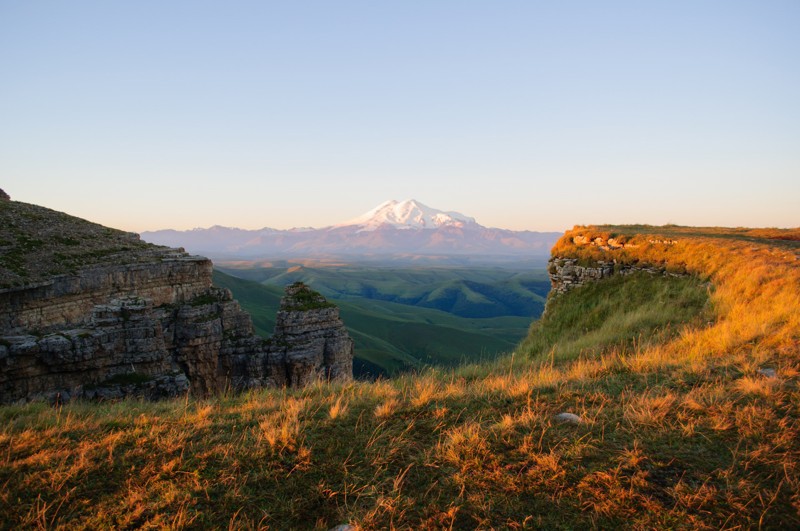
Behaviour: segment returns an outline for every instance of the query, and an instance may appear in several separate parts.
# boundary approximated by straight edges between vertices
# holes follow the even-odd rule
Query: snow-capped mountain
[[[361,216],[344,223],[318,229],[306,228],[302,229],[278,230],[269,228],[249,230],[216,226],[206,229],[194,229],[186,231],[164,230],[141,233],[144,240],[158,244],[177,247],[218,260],[262,260],[336,257],[382,259],[450,259],[478,261],[501,261],[506,259],[541,258],[549,255],[549,250],[561,234],[552,232],[515,231],[483,227],[472,218],[457,212],[447,212],[435,209],[414,200],[400,201],[385,202]]]
[[[429,207],[413,199],[412,199],[400,202],[393,200],[387,201],[353,220],[334,226],[335,227],[357,227],[363,231],[372,231],[384,226],[388,225],[398,229],[434,229],[446,226],[461,227],[467,224],[476,224],[475,219],[456,212],[446,212]]]

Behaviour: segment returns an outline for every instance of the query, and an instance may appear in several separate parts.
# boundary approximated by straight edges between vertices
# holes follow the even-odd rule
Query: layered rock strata
[[[287,362],[287,376],[289,386],[303,386],[316,379],[335,380],[346,380],[352,378],[352,371],[354,344],[339,316],[338,308],[300,282],[287,287],[276,321],[275,333],[272,338],[274,348],[280,349]]]
[[[18,287],[0,288],[0,331],[5,334],[13,334],[32,330],[42,334],[59,328],[91,323],[94,315],[94,307],[117,298],[135,295],[150,302],[154,306],[174,304],[193,299],[209,287],[213,264],[206,258],[188,255],[179,249],[154,248],[136,252],[138,263],[100,265],[83,268],[76,274],[61,274]]]
[[[86,318],[43,334],[13,332],[0,334],[0,404],[42,398],[52,401],[77,397],[109,399],[132,395],[153,399],[191,392],[195,396],[206,396],[225,390],[305,385],[317,379],[342,380],[352,379],[353,344],[334,306],[321,308],[283,309],[279,312],[274,337],[266,340],[254,335],[250,316],[241,310],[228,290],[209,287],[185,301],[155,305],[152,299],[134,295],[119,297],[94,306]],[[281,307],[290,307],[292,298],[289,292]]]
[[[200,397],[230,389],[304,385],[318,378],[342,380],[352,378],[353,344],[334,306],[304,285],[290,285],[282,303],[273,339],[264,339],[254,335],[250,316],[242,310],[229,291],[211,286],[212,263],[204,257],[190,256],[182,250],[146,245],[134,235],[109,229],[39,207],[8,201],[0,205],[0,218],[5,224],[0,231],[0,278],[9,280],[0,286],[0,404],[42,398],[57,402],[76,397],[109,399],[132,395],[157,398],[190,392]],[[56,222],[62,225],[59,237],[46,237]]]

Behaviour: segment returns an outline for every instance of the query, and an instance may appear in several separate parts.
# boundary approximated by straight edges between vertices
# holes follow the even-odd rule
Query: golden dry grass
[[[800,526],[800,267],[792,232],[677,228],[584,228],[568,233],[556,247],[558,253],[588,260],[605,251],[571,244],[573,235],[615,234],[641,246],[614,251],[616,259],[648,261],[687,270],[713,283],[711,319],[685,324],[656,341],[604,349],[600,354],[572,359],[511,357],[491,363],[377,382],[313,386],[300,390],[269,390],[211,400],[152,403],[72,404],[56,409],[37,404],[0,408],[0,528],[223,528],[240,529],[329,528],[346,521],[365,529],[487,529],[560,528],[705,529],[794,528]],[[558,412],[577,413],[583,422],[569,425],[556,419]],[[650,239],[675,240],[675,244],[649,244]]]

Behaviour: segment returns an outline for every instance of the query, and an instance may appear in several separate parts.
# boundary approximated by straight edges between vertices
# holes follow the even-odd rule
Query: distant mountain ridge
[[[142,233],[142,238],[152,243],[185,248],[191,252],[205,255],[218,260],[273,258],[296,258],[355,257],[370,258],[443,259],[449,257],[477,257],[488,261],[505,258],[539,258],[548,256],[550,249],[562,233],[552,232],[515,231],[481,226],[473,218],[457,212],[447,212],[432,208],[412,199],[400,202],[394,200],[385,202],[361,216],[344,223],[318,229],[310,228],[282,230],[267,228],[252,230],[215,226],[205,229],[199,228],[185,231],[163,230]]]
[[[334,227],[338,228],[345,227],[358,227],[360,231],[375,231],[388,225],[398,229],[426,229],[431,230],[447,226],[454,227],[462,227],[469,224],[477,225],[475,219],[456,212],[446,212],[429,207],[412,199],[401,202],[394,200],[387,201],[359,217]]]

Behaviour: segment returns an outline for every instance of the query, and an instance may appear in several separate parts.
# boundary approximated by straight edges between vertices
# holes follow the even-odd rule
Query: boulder
[[[567,412],[562,412],[555,416],[556,420],[564,423],[573,424],[579,424],[583,422],[583,419],[579,416],[575,414]]]

